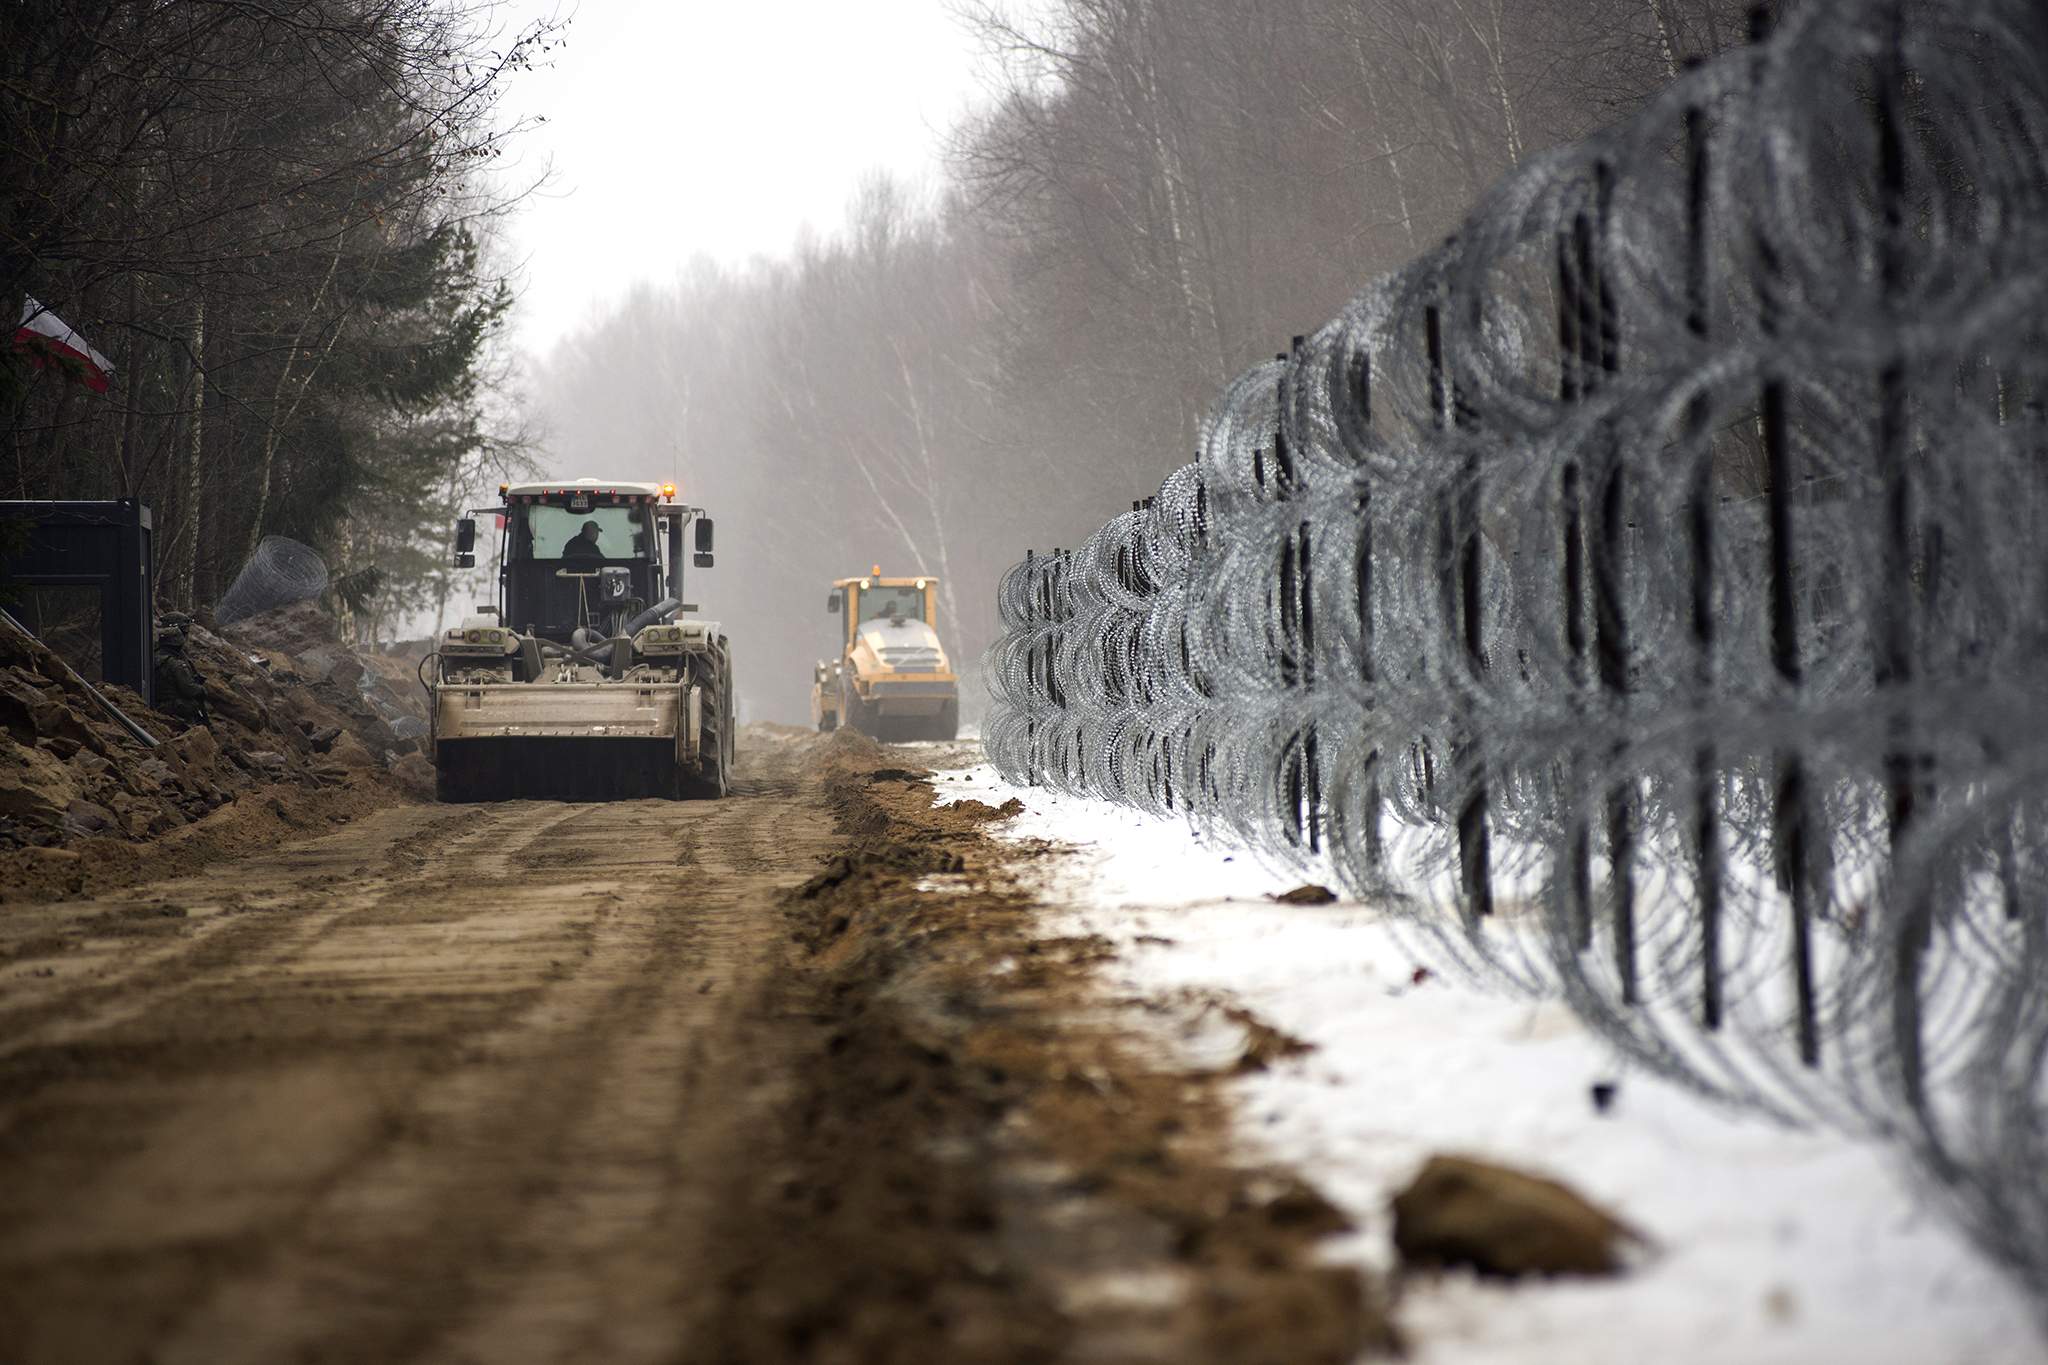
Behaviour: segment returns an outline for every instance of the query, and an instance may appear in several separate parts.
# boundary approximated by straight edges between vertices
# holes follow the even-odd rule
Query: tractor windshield
[[[585,558],[605,560],[651,559],[647,508],[630,506],[598,506],[577,512],[565,506],[532,504],[517,506],[512,551],[514,560],[555,560]]]
[[[926,620],[925,589],[907,586],[897,587],[877,586],[861,591],[859,595],[859,620],[863,622],[900,618]]]

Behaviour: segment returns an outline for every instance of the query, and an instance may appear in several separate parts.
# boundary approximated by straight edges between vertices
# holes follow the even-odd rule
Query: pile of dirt
[[[334,809],[361,807],[368,788],[385,798],[431,792],[432,768],[420,751],[427,723],[419,688],[408,694],[342,644],[332,617],[304,602],[241,622],[220,634],[197,622],[190,627],[184,652],[205,682],[210,720],[196,725],[151,708],[126,687],[101,686],[106,698],[157,741],[152,746],[135,737],[101,706],[85,683],[41,642],[0,622],[0,901],[78,892],[90,881],[95,863],[123,864],[118,850],[188,829],[254,797],[275,817],[294,809],[307,816],[306,793],[352,793]]]
[[[739,1189],[713,1230],[732,1258],[691,1361],[896,1362],[968,1359],[1002,1365],[1075,1358],[1247,1363],[1347,1365],[1364,1353],[1399,1350],[1371,1285],[1356,1270],[1320,1263],[1317,1244],[1348,1224],[1319,1194],[1285,1171],[1243,1166],[1235,1155],[1223,1080],[1141,1052],[1103,1002],[1096,976],[1104,944],[1041,937],[1038,906],[1013,848],[989,839],[984,826],[1004,813],[979,802],[934,808],[927,775],[889,767],[887,751],[843,730],[820,746],[826,792],[847,842],[841,854],[783,903],[794,956],[780,1009],[817,1022],[820,1054],[776,1129],[759,1134],[763,1167],[786,1176]]]
[[[1395,1246],[1407,1268],[1424,1269],[1465,1266],[1485,1275],[1511,1278],[1526,1275],[1612,1275],[1624,1269],[1624,1251],[1642,1243],[1641,1235],[1561,1182],[1474,1158],[1439,1155],[1432,1157],[1412,1183],[1393,1200]]]

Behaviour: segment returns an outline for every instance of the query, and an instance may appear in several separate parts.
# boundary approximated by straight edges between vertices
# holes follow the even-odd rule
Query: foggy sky
[[[670,0],[513,0],[502,11],[508,29],[555,14],[568,14],[567,45],[551,54],[553,65],[514,76],[503,107],[507,117],[543,117],[504,176],[529,181],[551,166],[553,179],[508,225],[511,259],[523,264],[523,293],[514,322],[516,343],[538,355],[564,332],[597,318],[636,282],[665,283],[700,252],[726,264],[785,253],[802,232],[836,230],[857,180],[877,167],[908,178],[936,177],[944,132],[972,99],[978,47],[941,0],[849,4],[839,0],[782,0],[771,7]]]

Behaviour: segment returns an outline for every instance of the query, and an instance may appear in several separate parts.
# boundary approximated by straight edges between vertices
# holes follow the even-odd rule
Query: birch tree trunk
[[[336,591],[334,595],[334,605],[340,636],[345,643],[353,646],[362,642],[358,639],[359,622],[345,595]],[[356,529],[354,521],[350,519],[343,524],[341,540],[342,552],[341,563],[351,568],[356,564]]]
[[[1510,167],[1518,167],[1523,157],[1523,142],[1520,124],[1508,86],[1505,68],[1505,42],[1502,30],[1501,0],[1490,0],[1489,9],[1491,40],[1483,43],[1488,55],[1491,76],[1502,115]]]
[[[141,497],[143,471],[136,467],[137,406],[140,401],[140,377],[137,365],[138,333],[131,327],[127,335],[124,355],[123,408],[118,447],[118,460],[121,471],[123,491],[128,496]],[[130,320],[140,316],[138,275],[131,271],[128,278],[127,307]]]
[[[1680,72],[1670,26],[1661,0],[1646,0],[1655,26],[1660,52],[1668,78],[1675,80]],[[1708,12],[1711,17],[1711,5]]]
[[[260,469],[256,483],[257,502],[246,546],[246,555],[253,555],[261,539],[271,497],[276,456],[284,430],[293,420],[321,366],[331,353],[342,332],[342,319],[337,319],[325,345],[300,380],[298,391],[289,409],[280,417],[277,411],[301,353],[307,329],[311,326],[335,277],[344,249],[338,240],[328,269],[292,340],[273,393],[270,422],[264,436]]]
[[[206,381],[204,360],[206,305],[203,293],[195,304],[190,340],[192,405],[184,484],[182,561],[178,575],[178,601],[188,611],[197,607],[195,584],[198,548],[201,536],[203,428]]]

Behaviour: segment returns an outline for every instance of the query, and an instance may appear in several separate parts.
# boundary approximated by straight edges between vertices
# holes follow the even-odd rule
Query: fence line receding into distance
[[[1029,555],[1003,581],[984,742],[1005,775],[1129,803],[1330,872],[1354,893],[1405,908],[1447,954],[1525,990],[1562,994],[1637,1061],[1737,1104],[1871,1129],[1909,1144],[1973,1236],[2040,1294],[2048,1274],[2048,505],[2048,25],[2032,0],[1804,0],[1749,46],[1689,70],[1630,121],[1531,160],[1494,187],[1452,240],[1361,293],[1335,321],[1229,385],[1207,421],[1198,457],[1076,549]]]

